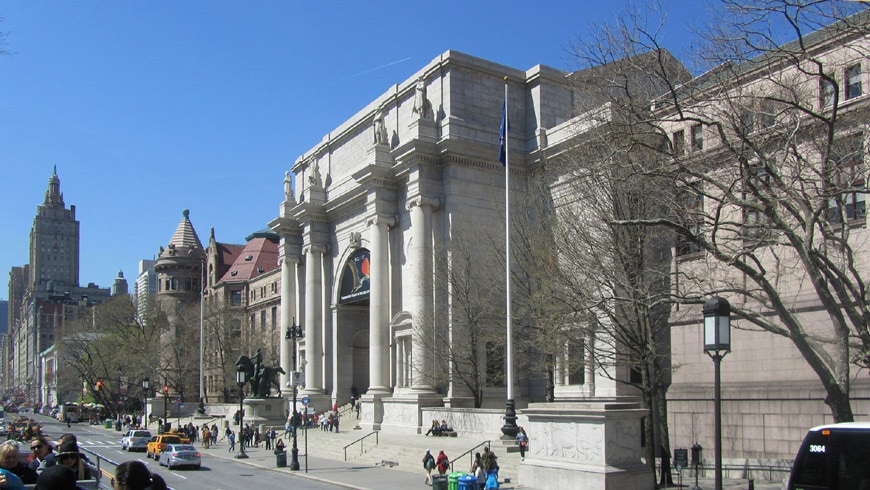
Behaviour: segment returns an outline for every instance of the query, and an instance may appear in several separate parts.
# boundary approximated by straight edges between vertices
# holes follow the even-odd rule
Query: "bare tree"
[[[493,277],[493,270],[499,270],[498,256],[491,252],[492,247],[480,246],[488,240],[480,235],[481,227],[465,223],[457,223],[454,228],[449,247],[438,251],[435,269],[443,272],[435,276],[435,290],[445,291],[450,328],[425,329],[415,325],[414,341],[433,352],[434,364],[433,368],[452,382],[458,394],[465,390],[473,399],[474,407],[479,409],[483,404],[487,386],[504,386],[503,364],[493,357],[495,352],[503,352],[505,340],[503,325],[503,296],[499,296],[499,291],[504,291],[503,287],[492,286],[503,280],[503,276]],[[446,379],[431,373],[417,373],[425,378]],[[434,319],[422,319],[423,322],[435,323]],[[422,332],[432,332],[425,336]]]
[[[222,402],[233,401],[237,398],[237,387],[235,379],[235,373],[236,369],[234,363],[242,350],[242,325],[245,319],[242,311],[219,301],[206,301],[204,308],[204,372],[215,381],[211,391],[220,391]]]
[[[867,118],[867,105],[844,100],[862,89],[851,79],[849,69],[868,55],[868,11],[848,16],[862,7],[835,2],[739,1],[722,0],[696,58],[709,71],[687,84],[667,84],[667,93],[655,101],[651,111],[628,104],[636,131],[623,134],[627,141],[664,156],[661,166],[647,165],[636,170],[649,178],[670,180],[679,191],[659,196],[659,216],[616,220],[614,224],[664,226],[678,234],[674,300],[699,305],[708,295],[723,294],[732,298],[732,314],[746,322],[742,328],[760,329],[788,338],[819,377],[835,422],[853,420],[850,398],[850,363],[870,367],[870,317],[861,258],[868,237],[859,231],[864,223],[864,187],[867,176],[863,123]],[[642,23],[629,21],[608,32],[605,43],[581,45],[577,55],[590,62],[646,50],[660,51],[655,29],[645,28]],[[814,320],[795,308],[796,297],[825,314],[825,321]],[[668,81],[664,62],[643,67],[648,78]],[[658,142],[642,136],[653,132],[661,135]]]
[[[121,395],[130,389],[130,385],[123,385],[121,378],[139,380],[154,373],[154,367],[160,353],[158,339],[165,324],[158,310],[146,307],[146,318],[140,317],[137,309],[128,296],[122,296],[92,308],[89,315],[85,315],[70,324],[65,324],[59,336],[58,351],[62,367],[58,377],[65,382],[64,388],[72,392],[81,392],[83,383],[88,393],[99,403],[116,411],[121,405]]]

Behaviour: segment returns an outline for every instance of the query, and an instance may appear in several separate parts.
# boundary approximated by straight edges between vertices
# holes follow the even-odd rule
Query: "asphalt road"
[[[287,473],[271,471],[215,457],[207,453],[203,454],[202,467],[198,470],[178,469],[170,470],[158,465],[156,461],[146,458],[144,452],[127,452],[121,449],[120,439],[123,432],[110,432],[99,426],[92,426],[85,423],[71,424],[69,430],[65,424],[48,417],[37,415],[28,415],[44,424],[44,432],[50,439],[55,440],[64,432],[72,432],[77,436],[80,447],[103,457],[115,463],[120,463],[130,460],[139,460],[148,465],[152,472],[160,474],[173,489],[180,490],[207,488],[211,490],[234,490],[242,488],[273,489],[284,490],[289,487],[314,490],[342,488],[337,486],[301,478]],[[101,469],[110,473],[114,473],[114,465],[101,462]],[[227,448],[224,443],[218,450]],[[26,449],[23,445],[22,455],[26,453]],[[7,414],[7,422],[11,418]],[[93,455],[88,456],[94,461]]]

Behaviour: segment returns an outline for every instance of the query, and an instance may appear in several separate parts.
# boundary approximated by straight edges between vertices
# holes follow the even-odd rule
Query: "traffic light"
[[[96,382],[95,389],[98,393],[99,392],[103,389],[103,383],[101,380]]]
[[[168,396],[169,392],[169,388],[168,386],[164,386],[163,391],[164,396]]]

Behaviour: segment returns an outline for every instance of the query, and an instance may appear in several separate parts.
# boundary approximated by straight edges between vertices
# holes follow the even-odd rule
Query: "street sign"
[[[674,449],[674,465],[679,471],[683,468],[688,468],[688,449]]]
[[[301,402],[304,406],[308,406],[310,404],[310,400],[308,396],[304,396],[301,400]]]

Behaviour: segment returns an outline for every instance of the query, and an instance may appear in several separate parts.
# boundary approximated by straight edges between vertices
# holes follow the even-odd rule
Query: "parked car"
[[[182,444],[181,439],[175,435],[156,435],[151,438],[147,444],[146,449],[146,457],[157,460],[162,450],[166,448],[167,445],[174,444]]]
[[[196,450],[194,446],[183,444],[168,444],[159,454],[158,464],[167,466],[170,469],[184,466],[191,467],[195,469],[199,469],[201,465],[201,453]]]
[[[121,438],[121,446],[123,450],[130,451],[140,450],[145,451],[147,450],[147,445],[152,436],[149,430],[130,430]]]

